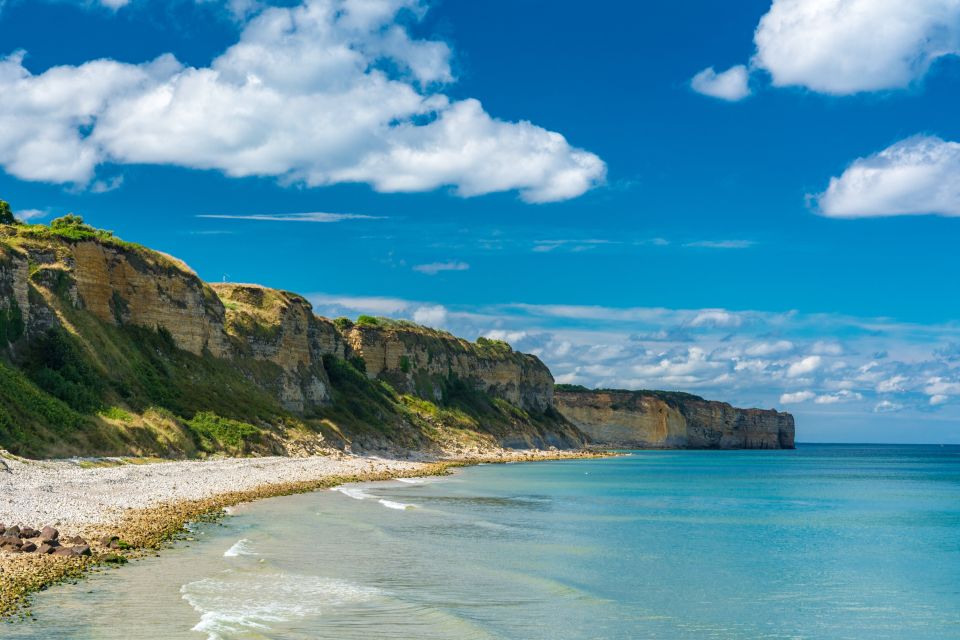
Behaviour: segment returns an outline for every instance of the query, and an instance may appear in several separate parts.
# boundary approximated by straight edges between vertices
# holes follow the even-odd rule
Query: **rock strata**
[[[689,394],[681,393],[573,388],[556,392],[557,409],[575,424],[597,445],[627,448],[733,449],[794,449],[795,422],[790,414],[771,410],[736,408],[727,403],[711,401]]]

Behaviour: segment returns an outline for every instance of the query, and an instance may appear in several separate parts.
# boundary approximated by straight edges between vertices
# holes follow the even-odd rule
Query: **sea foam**
[[[200,615],[200,620],[192,630],[207,634],[208,640],[220,640],[253,631],[265,632],[271,630],[271,623],[278,623],[321,615],[327,609],[352,603],[368,601],[381,595],[380,590],[330,578],[284,573],[257,572],[231,572],[220,578],[207,578],[184,585],[181,589],[182,596]]]
[[[416,508],[416,505],[409,504],[392,501],[384,499],[380,499],[379,503],[385,507],[396,510],[405,510],[412,509]]]
[[[224,553],[224,557],[232,557],[258,555],[251,549],[252,542],[247,539],[240,539]]]

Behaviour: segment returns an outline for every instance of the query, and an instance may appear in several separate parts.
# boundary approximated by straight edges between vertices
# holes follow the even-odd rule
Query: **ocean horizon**
[[[189,536],[168,552],[37,595],[32,610],[35,620],[4,626],[4,637],[19,640],[59,637],[88,640],[145,637],[230,639],[239,638],[883,638],[960,639],[960,445],[800,444],[795,451],[635,451],[618,458],[475,466],[450,476],[348,485],[316,493],[270,499],[237,507],[221,523],[192,525]]]

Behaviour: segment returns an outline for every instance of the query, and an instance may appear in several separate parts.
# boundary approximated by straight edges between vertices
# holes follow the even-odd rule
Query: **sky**
[[[370,314],[408,318],[468,337],[493,336],[544,359],[559,382],[601,387],[677,389],[736,404],[788,410],[796,415],[799,441],[960,443],[960,339],[957,244],[960,209],[960,0],[744,0],[737,2],[632,3],[598,0],[588,6],[566,0],[166,0],[0,0],[0,194],[22,218],[37,224],[72,211],[119,236],[179,256],[208,281],[254,282],[305,294],[323,316]]]

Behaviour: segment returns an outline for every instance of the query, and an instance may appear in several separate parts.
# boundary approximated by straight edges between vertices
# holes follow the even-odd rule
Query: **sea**
[[[800,445],[793,451],[635,451],[616,458],[475,466],[446,477],[351,485],[328,491],[271,499],[237,507],[221,522],[193,525],[186,539],[160,554],[35,596],[30,619],[0,625],[3,639],[382,639],[820,639],[960,639],[960,446]]]

